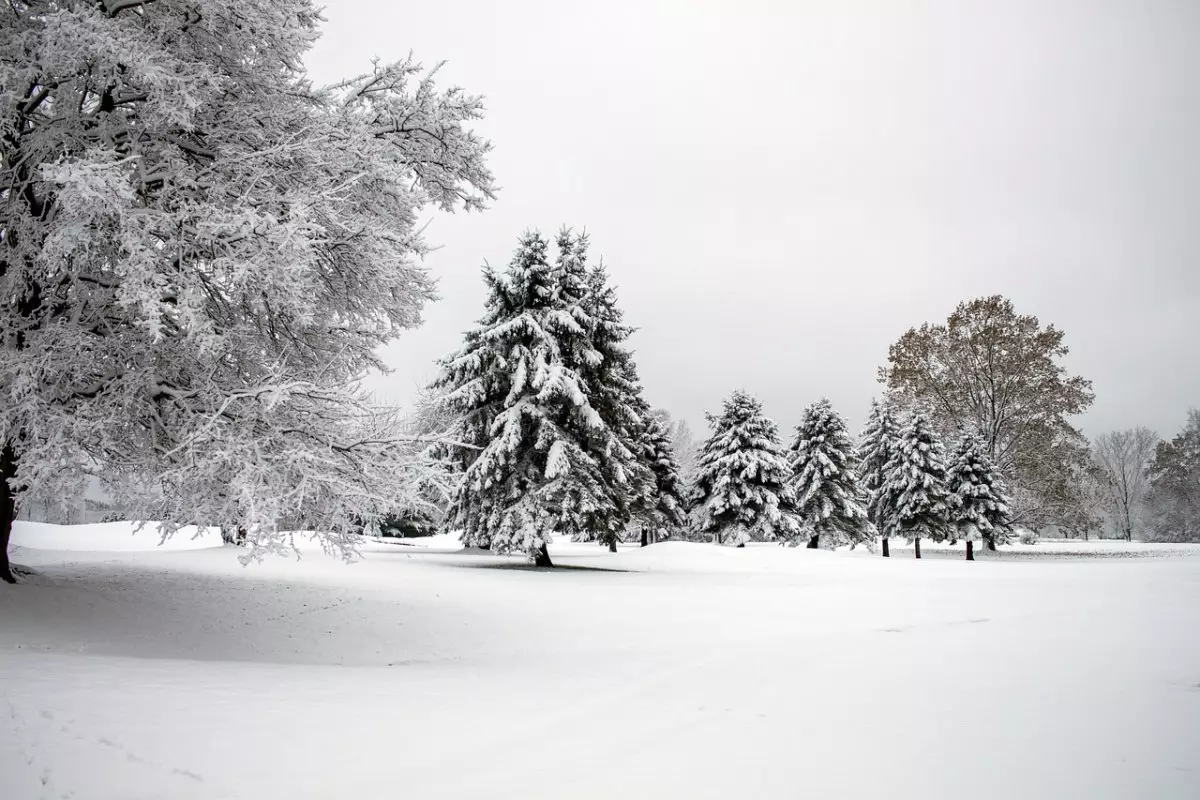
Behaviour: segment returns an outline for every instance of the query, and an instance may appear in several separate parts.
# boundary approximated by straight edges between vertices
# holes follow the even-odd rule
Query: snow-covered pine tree
[[[68,3],[15,0],[0,15],[0,332],[0,575],[8,580],[7,541],[15,505],[27,494],[48,494],[86,473],[121,474],[151,489],[145,518],[165,520],[167,533],[191,522],[248,530],[254,554],[288,546],[277,520],[298,519],[332,546],[350,547],[358,522],[404,494],[415,455],[408,443],[386,431],[355,387],[363,372],[378,365],[378,348],[418,322],[434,285],[422,264],[424,209],[480,208],[494,189],[484,159],[490,147],[468,129],[482,111],[481,100],[456,89],[437,91],[432,75],[411,60],[379,65],[325,89],[313,86],[304,70],[305,54],[319,35],[320,13],[310,0],[207,0],[203,3],[102,0]]]
[[[876,532],[867,518],[865,506],[866,497],[855,469],[853,445],[844,420],[832,407],[827,399],[820,399],[805,410],[789,452],[791,473],[790,485],[795,497],[795,508],[805,534],[809,536],[808,547],[816,549],[822,543],[827,547],[852,546],[873,541]]]
[[[966,560],[974,560],[974,542],[982,540],[990,534],[1001,534],[1001,540],[1010,528],[1011,517],[1007,495],[1002,479],[975,439],[968,435],[960,439],[947,474],[947,486],[949,491],[950,519],[956,538],[966,541]]]
[[[670,537],[686,526],[686,505],[683,486],[680,479],[680,468],[671,448],[671,435],[666,419],[662,414],[650,413],[646,425],[650,467],[654,480],[651,502],[638,515],[642,546]]]
[[[564,291],[572,297],[577,297],[587,315],[590,350],[571,361],[579,371],[589,401],[611,435],[604,450],[596,455],[610,502],[593,514],[591,527],[579,536],[586,540],[596,540],[615,552],[617,542],[622,540],[633,519],[656,505],[655,482],[651,469],[652,452],[647,437],[650,408],[643,397],[642,388],[627,340],[633,331],[625,322],[603,263],[590,267],[587,263],[588,237],[584,234],[573,235],[569,229],[563,229],[558,236],[559,257],[557,268]]]
[[[944,447],[933,431],[927,419],[921,413],[915,413],[897,437],[895,450],[887,465],[885,483],[881,490],[882,502],[886,504],[885,516],[895,532],[915,544],[915,557],[920,558],[920,540],[944,541],[949,531],[949,494],[946,481],[946,468]]]
[[[578,536],[612,515],[612,493],[603,459],[615,446],[612,433],[589,402],[584,382],[574,364],[596,360],[589,343],[590,320],[579,296],[547,260],[547,243],[537,232],[524,234],[505,274],[484,270],[489,293],[485,317],[466,337],[463,349],[444,360],[436,386],[445,391],[445,402],[458,416],[457,437],[478,450],[457,449],[464,473],[450,504],[446,527],[460,531],[465,545],[493,548],[499,552],[522,551],[537,565],[551,566],[547,547],[554,532]]]
[[[895,449],[899,428],[891,403],[886,400],[881,403],[873,399],[867,422],[861,435],[857,451],[858,472],[863,487],[867,494],[867,517],[881,536],[883,557],[889,557],[889,537],[896,535],[894,516],[889,513],[888,497],[882,490],[886,481],[886,469]]]
[[[794,509],[794,495],[788,483],[790,472],[787,460],[779,441],[776,424],[764,415],[759,401],[743,391],[736,391],[724,402],[722,415],[707,414],[712,433],[702,447],[691,505],[699,532],[713,535],[717,543],[740,546],[751,540],[790,539],[798,535],[799,525]]]

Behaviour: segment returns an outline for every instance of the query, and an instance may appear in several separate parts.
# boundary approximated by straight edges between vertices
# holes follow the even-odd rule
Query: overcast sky
[[[910,326],[943,319],[963,299],[996,292],[1067,332],[1070,368],[1095,382],[1096,404],[1079,422],[1089,434],[1142,423],[1171,436],[1182,426],[1188,406],[1200,406],[1200,3],[1190,0],[948,0],[944,2],[798,2],[462,1],[341,0],[327,7],[324,36],[308,61],[318,83],[365,70],[370,56],[448,61],[440,80],[486,96],[487,119],[477,128],[496,144],[491,164],[503,191],[485,214],[435,215],[427,236],[443,247],[429,259],[444,298],[428,309],[426,324],[387,349],[395,374],[376,382],[386,396],[405,402],[483,311],[482,263],[506,264],[523,228],[586,227],[619,287],[649,400],[704,431],[703,415],[737,387],[753,392],[782,426],[795,425],[804,406],[825,394],[857,427],[879,386],[874,378],[890,344]]]

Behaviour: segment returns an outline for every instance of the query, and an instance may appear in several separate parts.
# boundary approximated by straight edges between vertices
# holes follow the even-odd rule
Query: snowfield
[[[243,567],[214,531],[178,535],[160,548],[156,531],[127,523],[73,528],[17,523],[14,560],[35,570],[19,587],[0,585],[0,781],[4,798],[711,798],[806,797],[981,798],[1200,798],[1200,546],[1046,543],[1025,549],[1061,556],[1027,561],[1006,553],[969,564],[946,554],[916,562],[902,547],[890,561],[866,553],[668,543],[610,554],[596,546],[561,543],[551,550],[559,569],[535,572],[516,559],[460,550],[444,536],[408,543],[365,541],[361,560],[347,565],[307,545],[302,556]]]

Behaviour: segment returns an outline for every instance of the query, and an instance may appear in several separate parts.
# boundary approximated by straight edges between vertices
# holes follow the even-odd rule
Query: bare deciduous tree
[[[1094,457],[1103,477],[1103,482],[1116,524],[1127,541],[1131,540],[1135,521],[1144,502],[1148,485],[1147,471],[1159,438],[1154,432],[1143,426],[1130,429],[1106,433],[1097,437],[1093,450]]]

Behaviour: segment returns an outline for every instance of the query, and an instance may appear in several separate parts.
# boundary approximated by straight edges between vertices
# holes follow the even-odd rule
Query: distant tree
[[[688,487],[694,479],[698,463],[699,449],[687,420],[680,419],[672,422],[669,427],[671,447],[680,467],[680,478],[684,486]]]
[[[890,557],[889,537],[897,535],[894,518],[888,513],[887,496],[883,491],[887,478],[887,467],[895,451],[896,441],[900,431],[891,403],[886,400],[882,403],[872,400],[868,419],[860,438],[857,450],[858,469],[863,487],[867,494],[866,510],[868,519],[881,535],[883,557]]]
[[[414,454],[409,442],[379,439],[371,408],[355,387],[364,371],[379,365],[378,348],[417,323],[435,287],[420,258],[428,249],[420,230],[429,209],[480,208],[494,190],[484,159],[490,147],[468,129],[482,113],[482,101],[459,90],[438,91],[430,73],[411,61],[377,64],[368,72],[324,88],[312,86],[303,62],[321,27],[320,11],[308,0],[246,0],[236,3],[14,1],[0,15],[0,391],[0,578],[12,581],[6,548],[17,503],[26,493],[51,493],[86,474],[118,475],[147,484],[148,518],[164,520],[166,534],[192,522],[248,531],[253,556],[289,546],[277,520],[298,517],[336,549],[353,548],[355,520],[404,490]]]
[[[1011,516],[1003,481],[977,443],[971,436],[965,436],[959,442],[947,472],[946,482],[949,493],[949,519],[956,538],[966,542],[966,560],[974,560],[974,542],[982,539],[986,533],[992,533],[994,541],[997,532],[1006,532],[1010,527]]]
[[[950,504],[944,448],[925,416],[918,413],[913,415],[898,437],[895,450],[887,466],[885,483],[880,491],[887,525],[915,545],[915,558],[921,558],[920,543],[922,539],[942,542],[950,531]]]
[[[591,324],[578,287],[563,282],[563,274],[547,261],[547,243],[536,231],[524,234],[506,272],[483,271],[489,294],[484,317],[476,328],[467,332],[463,348],[442,361],[442,373],[434,385],[445,392],[445,403],[456,413],[456,437],[476,449],[456,449],[463,475],[449,505],[447,528],[460,531],[465,545],[524,552],[535,565],[552,566],[547,547],[554,532],[576,535],[605,523],[617,512],[604,458],[618,446],[617,438],[591,404],[576,365],[596,358],[588,337]]]
[[[1148,471],[1159,437],[1145,426],[1131,429],[1109,432],[1097,437],[1093,450],[1096,462],[1101,472],[1115,520],[1125,539],[1131,542],[1135,523],[1142,509],[1148,487]]]
[[[1072,464],[1068,473],[1065,477],[1060,509],[1057,515],[1059,528],[1067,537],[1087,540],[1103,531],[1104,519],[1100,512],[1112,506],[1112,496],[1106,485],[1104,473],[1090,456],[1085,460]]]
[[[880,370],[880,378],[908,407],[922,410],[943,437],[971,434],[994,465],[1014,487],[1014,520],[1019,524],[1036,526],[1058,521],[1067,508],[1071,486],[1065,481],[1073,466],[1086,458],[1086,441],[1068,419],[1084,411],[1094,399],[1088,380],[1068,374],[1060,359],[1068,353],[1063,333],[1051,325],[1042,326],[1036,317],[1017,314],[1011,301],[996,294],[960,304],[944,324],[909,329],[889,350],[888,365]]]
[[[680,469],[672,451],[666,418],[653,413],[647,420],[647,440],[649,451],[649,461],[654,483],[651,500],[640,513],[638,517],[642,546],[668,538],[683,530],[687,523],[686,512],[686,495],[679,475]]]
[[[794,495],[788,484],[790,472],[786,457],[780,444],[776,424],[764,415],[759,401],[743,391],[736,391],[725,401],[722,415],[707,415],[712,433],[702,447],[691,504],[699,532],[713,535],[717,543],[742,547],[747,541],[786,540],[798,535],[799,527],[794,508]]]
[[[1158,443],[1149,473],[1150,486],[1148,500],[1150,523],[1147,533],[1150,538],[1159,541],[1200,541],[1200,409],[1191,409],[1183,430],[1171,440]]]
[[[868,519],[865,505],[866,497],[854,465],[854,449],[844,419],[835,412],[826,398],[807,407],[798,426],[789,452],[791,475],[789,482],[795,498],[795,508],[804,532],[809,535],[808,547],[815,549],[823,542],[827,547],[863,544],[874,541],[875,531]]]

